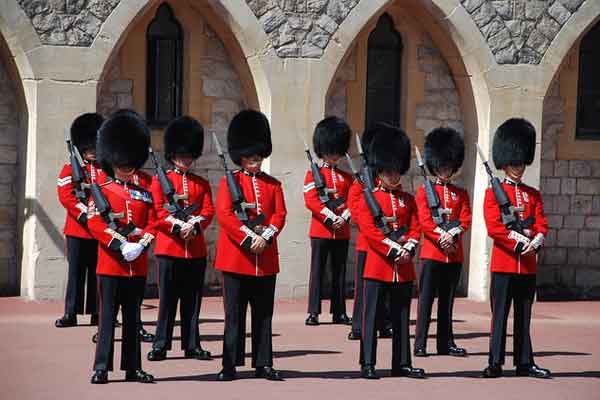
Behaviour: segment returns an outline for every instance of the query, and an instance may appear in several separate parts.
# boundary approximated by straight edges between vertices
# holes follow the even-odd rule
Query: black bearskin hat
[[[410,140],[404,131],[399,128],[383,123],[376,123],[373,128],[375,131],[368,149],[369,163],[376,173],[383,170],[392,171],[396,171],[404,175],[410,167],[411,149],[411,145]]]
[[[227,142],[229,155],[235,164],[241,165],[241,158],[256,155],[266,158],[270,156],[272,151],[271,133],[269,123],[265,115],[259,111],[251,110],[243,110],[236,115],[230,123],[227,134]]]
[[[374,136],[378,130],[378,126],[379,125],[375,124],[365,130],[362,135],[360,139],[364,154],[366,155],[368,161],[369,157],[369,152],[370,144]]]
[[[102,167],[109,175],[113,175],[112,166],[130,166],[136,169],[141,168],[149,157],[150,137],[150,132],[144,120],[135,111],[129,110],[119,110],[103,123],[98,133],[97,146],[97,157]]]
[[[451,128],[444,128],[440,127],[433,130],[428,134],[425,140],[424,151],[425,160],[427,167],[432,174],[436,174],[441,168],[450,168],[454,173],[460,169],[464,160],[465,152],[465,148],[464,141],[459,132]]]
[[[350,144],[351,130],[347,123],[343,119],[333,116],[325,118],[316,125],[313,137],[313,147],[316,154],[319,158],[322,158],[326,155],[343,155],[348,151]]]
[[[492,147],[493,160],[497,169],[501,169],[506,166],[511,165],[529,165],[533,162],[535,153],[536,137],[535,127],[528,121],[521,118],[511,118],[506,121],[496,130]]]
[[[70,136],[72,144],[76,147],[82,155],[88,150],[92,150],[96,148],[97,133],[104,120],[104,119],[99,113],[84,113],[76,118],[73,122],[70,129]]]
[[[195,159],[199,157],[202,153],[204,141],[204,130],[201,124],[194,118],[187,116],[182,116],[171,121],[165,129],[164,138],[164,143],[165,159],[170,162],[175,154],[188,154]]]

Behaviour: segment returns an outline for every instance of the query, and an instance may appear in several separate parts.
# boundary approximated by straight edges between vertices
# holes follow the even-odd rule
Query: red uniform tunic
[[[345,202],[335,210],[329,210],[319,199],[311,171],[308,171],[305,178],[304,185],[304,198],[306,206],[312,214],[309,236],[313,238],[338,239],[350,239],[350,228],[349,224],[345,224],[340,229],[336,230],[328,226],[325,222],[327,219],[331,220],[333,214],[341,216],[348,221],[350,220],[350,212]],[[325,163],[320,169],[326,188],[336,191],[329,194],[330,199],[335,199],[342,198],[347,201],[349,190],[353,180],[351,175]]]
[[[91,234],[99,243],[98,262],[96,271],[98,275],[125,276],[146,276],[148,267],[147,252],[142,252],[140,256],[131,262],[123,260],[120,248],[122,242],[139,242],[147,249],[156,235],[156,216],[152,201],[151,193],[141,187],[115,180],[109,180],[100,187],[110,205],[113,213],[123,213],[120,223],[125,225],[131,222],[138,228],[126,238],[109,228],[104,220],[95,210],[93,201],[90,202],[90,215],[88,223]]]
[[[516,254],[514,250],[517,244],[517,240],[510,237],[511,233],[502,222],[500,210],[492,189],[487,188],[484,199],[484,216],[488,233],[494,242],[491,258],[490,267],[492,272],[498,272],[524,274],[535,274],[537,270],[537,255],[533,252],[524,256]],[[539,191],[522,183],[515,184],[510,181],[506,180],[502,185],[512,205],[516,207],[522,207],[523,211],[518,213],[521,219],[525,219],[532,215],[535,219],[535,223],[530,227],[531,233],[530,237],[534,238],[539,234],[546,236],[548,229],[548,224],[543,209],[543,203]]]
[[[266,228],[261,237],[272,240],[261,254],[253,254],[240,246],[245,241],[257,234],[241,223],[234,213],[231,198],[225,177],[221,179],[218,188],[216,204],[217,217],[220,227],[219,239],[217,243],[215,263],[215,268],[221,271],[254,276],[262,276],[273,275],[279,272],[279,265],[277,243],[277,237],[284,226],[287,213],[281,184],[278,180],[262,172],[255,175],[246,172],[236,171],[234,175],[245,198],[246,202],[255,204],[256,208],[247,210],[248,216],[252,219],[258,214],[263,214],[265,218],[264,224]]]
[[[152,180],[152,176],[143,171],[139,170],[138,169],[131,179],[131,183],[134,185],[149,191],[151,190]]]
[[[463,189],[451,184],[435,183],[433,187],[439,197],[441,207],[451,212],[443,218],[447,221],[452,221],[459,220],[460,224],[460,230],[456,230],[455,240],[456,251],[448,254],[443,251],[438,242],[440,235],[438,227],[433,221],[431,215],[431,210],[428,205],[425,189],[423,185],[418,188],[415,199],[418,210],[419,222],[423,233],[424,239],[420,254],[420,259],[428,259],[448,263],[463,263],[463,257],[462,234],[470,228],[472,217],[468,193]]]
[[[59,200],[67,212],[63,233],[68,236],[86,239],[93,239],[87,227],[81,224],[78,220],[82,215],[87,213],[87,205],[79,201],[76,197],[74,191],[75,189],[72,180],[72,166],[68,163],[63,166],[58,178],[57,185],[57,191]],[[86,163],[85,168],[91,180],[91,183],[101,183],[105,181],[106,174],[102,170],[92,163]],[[86,189],[86,194],[90,197],[89,193]]]
[[[347,204],[351,214],[355,216],[358,215],[360,202],[363,197],[363,186],[358,180],[354,180],[348,192]],[[354,221],[357,225],[357,234],[355,246],[357,251],[368,251],[368,243],[365,237],[361,232],[355,217]]]
[[[373,218],[365,200],[361,199],[359,207],[358,221],[361,231],[367,240],[368,244],[367,258],[363,278],[386,282],[407,282],[412,281],[416,278],[414,266],[412,261],[400,264],[395,262],[393,254],[401,247],[413,253],[420,238],[421,233],[417,215],[417,208],[413,197],[400,189],[391,191],[380,188],[376,188],[373,193],[375,198],[380,205],[384,216],[388,218],[395,217],[396,222],[388,222],[389,226],[394,230],[404,226],[409,229],[399,244],[385,237],[381,230],[376,227]]]
[[[197,210],[192,213],[193,217],[189,222],[193,224],[198,222],[202,231],[191,239],[186,241],[173,231],[179,232],[177,227],[181,228],[184,222],[172,216],[164,207],[167,200],[163,193],[157,176],[153,177],[151,190],[154,201],[154,205],[158,221],[157,227],[158,231],[154,253],[158,256],[166,256],[190,259],[191,258],[207,257],[207,250],[203,231],[208,227],[213,218],[215,210],[212,202],[210,185],[208,181],[192,173],[183,173],[177,170],[168,170],[167,175],[173,186],[176,194],[187,195],[187,199],[179,200],[179,205],[185,208],[193,204],[198,206]]]

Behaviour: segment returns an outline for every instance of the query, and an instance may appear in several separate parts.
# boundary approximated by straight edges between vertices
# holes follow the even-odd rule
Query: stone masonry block
[[[600,194],[600,179],[583,178],[581,179],[577,179],[577,193],[580,194],[590,194],[588,195]]]
[[[572,177],[587,177],[591,176],[591,167],[590,163],[584,160],[570,160],[569,163],[569,175]]]
[[[572,229],[560,229],[558,232],[557,244],[562,247],[577,247],[579,243],[578,240],[578,230]]]
[[[576,194],[577,190],[577,179],[575,178],[560,178],[561,180],[561,194],[569,195],[573,195]]]
[[[579,231],[579,246],[586,248],[596,248],[600,247],[600,231],[585,231]]]
[[[575,215],[579,215],[581,214],[585,215],[590,214],[592,210],[593,198],[591,195],[575,195],[577,196],[572,196],[571,201],[571,213]]]

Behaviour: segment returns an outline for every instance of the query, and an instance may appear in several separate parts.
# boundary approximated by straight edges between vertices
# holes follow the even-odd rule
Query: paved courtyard
[[[322,326],[308,328],[304,324],[305,301],[278,301],[274,329],[275,366],[284,372],[286,382],[271,382],[254,379],[249,365],[239,370],[241,379],[228,383],[214,382],[215,374],[220,370],[221,338],[223,327],[222,299],[215,297],[205,299],[202,309],[201,333],[204,347],[213,353],[214,361],[185,360],[177,342],[167,361],[155,363],[145,361],[145,354],[150,350],[151,344],[143,344],[144,369],[156,376],[157,382],[152,385],[123,382],[124,373],[117,371],[110,375],[111,384],[100,386],[89,385],[94,349],[90,339],[96,328],[86,325],[74,328],[58,329],[53,326],[54,320],[61,315],[62,303],[46,303],[27,302],[19,298],[0,298],[0,389],[0,399],[12,400],[41,399],[198,399],[212,397],[223,399],[390,399],[410,398],[431,399],[600,399],[600,302],[537,303],[534,308],[533,341],[537,364],[552,370],[554,378],[550,380],[538,380],[531,378],[515,378],[513,369],[507,369],[505,379],[483,380],[478,376],[486,363],[490,317],[488,304],[459,299],[456,304],[455,329],[458,344],[467,348],[471,355],[464,359],[439,356],[413,360],[415,366],[426,368],[428,379],[420,381],[389,377],[374,381],[359,380],[358,342],[347,340],[348,327],[329,324],[329,315],[322,315]],[[389,374],[391,345],[389,340],[380,340],[378,366],[382,378]],[[149,330],[154,330],[157,313],[157,300],[145,300],[142,319]],[[512,341],[510,335],[507,344],[509,367],[512,361]],[[116,364],[118,365],[120,344],[116,345]],[[80,323],[87,323],[89,318],[80,318]],[[430,339],[430,349],[434,349],[435,343]],[[417,301],[413,301],[413,319]],[[410,330],[414,335],[414,320]],[[174,335],[179,338],[178,327]]]

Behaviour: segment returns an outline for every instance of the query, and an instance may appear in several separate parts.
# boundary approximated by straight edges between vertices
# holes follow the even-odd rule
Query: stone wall
[[[106,117],[118,109],[127,108],[133,108],[133,79],[125,79],[121,76],[120,67],[120,61],[117,56],[100,86],[97,102],[97,111]]]
[[[571,17],[586,0],[461,0],[461,2],[478,27],[499,64],[539,64],[546,51],[558,33]]]
[[[24,12],[31,20],[33,26],[39,36],[42,43],[49,45],[90,46],[97,35],[101,26],[121,0],[17,0]]]
[[[0,114],[0,295],[14,295],[18,293],[18,285],[16,273],[17,269],[18,255],[17,251],[20,238],[17,232],[17,193],[18,165],[21,160],[18,154],[19,111],[17,107],[18,102],[14,87],[5,65],[0,61]]]
[[[246,2],[262,26],[278,56],[283,58],[292,57],[320,58],[340,24],[344,21],[352,9],[358,4],[360,0],[246,0]]]
[[[550,228],[545,247],[540,256],[540,267],[538,275],[538,292],[540,299],[600,299],[600,160],[573,159],[569,160],[556,159],[557,136],[565,129],[565,101],[561,94],[558,82],[554,82],[545,100],[543,114],[542,156],[541,189]],[[573,131],[565,133],[575,135]]]

